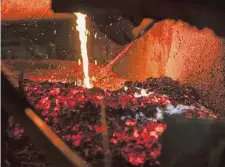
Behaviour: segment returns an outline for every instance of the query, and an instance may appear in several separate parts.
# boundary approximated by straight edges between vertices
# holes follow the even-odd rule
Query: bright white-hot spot
[[[144,97],[148,97],[150,95],[154,94],[154,92],[148,92],[148,94],[146,89],[143,89],[136,87],[135,88],[140,91],[140,93],[136,92],[134,93],[134,97],[137,98]]]
[[[78,59],[78,65],[81,65],[81,61],[82,60]]]
[[[90,82],[88,67],[89,64],[87,52],[87,36],[86,31],[87,33],[86,26],[86,15],[81,13],[74,13],[77,17],[76,24],[77,22],[77,24],[76,28],[79,33],[79,37],[81,45],[81,53],[83,66],[84,78],[84,86],[87,88],[91,88],[92,86]]]

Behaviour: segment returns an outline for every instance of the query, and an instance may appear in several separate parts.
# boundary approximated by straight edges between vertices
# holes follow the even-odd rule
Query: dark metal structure
[[[202,29],[207,27],[213,29],[218,36],[225,37],[225,33],[224,29],[225,25],[225,2],[221,0],[211,1],[213,0],[146,0],[122,0],[124,1],[116,0],[112,1],[100,0],[67,0],[63,1],[57,0],[52,0],[52,9],[57,13],[62,13],[83,12],[88,13],[89,16],[93,16],[93,18],[99,26],[104,33],[115,42],[119,44],[126,44],[130,42],[132,37],[130,34],[130,31],[123,31],[122,26],[110,25],[110,23],[119,23],[118,19],[123,23],[123,19],[119,19],[121,16],[125,19],[130,20],[134,25],[138,25],[141,22],[142,18],[152,18],[158,21],[169,18],[170,19],[181,20],[187,22],[192,25],[196,26],[197,28]],[[120,32],[116,39],[115,37],[115,31]],[[128,37],[125,39],[120,39],[124,36]],[[117,15],[115,18],[115,14]]]

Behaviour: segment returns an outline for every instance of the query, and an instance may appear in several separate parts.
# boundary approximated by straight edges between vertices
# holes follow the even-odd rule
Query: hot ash
[[[158,140],[160,136],[166,129],[166,125],[163,121],[162,117],[159,117],[160,112],[166,112],[170,114],[179,114],[187,117],[196,118],[215,118],[217,117],[201,105],[200,100],[196,94],[195,90],[189,87],[182,86],[177,82],[173,81],[169,78],[155,79],[151,78],[142,83],[136,82],[126,82],[123,88],[116,91],[95,91],[90,93],[90,89],[88,90],[80,86],[75,86],[74,84],[62,83],[57,83],[24,81],[21,87],[30,103],[34,106],[39,115],[53,130],[61,138],[72,148],[80,153],[88,161],[95,166],[103,165],[103,158],[106,154],[112,157],[112,166],[119,165],[121,166],[130,164],[136,166],[147,164],[156,165],[160,163],[158,159],[161,152],[161,145]],[[14,138],[20,138],[24,136],[23,131],[11,122],[10,129]],[[101,114],[101,102],[99,98],[104,93],[105,114],[107,127],[103,125]],[[108,132],[109,151],[104,153],[104,146],[102,142],[104,133],[107,128]]]

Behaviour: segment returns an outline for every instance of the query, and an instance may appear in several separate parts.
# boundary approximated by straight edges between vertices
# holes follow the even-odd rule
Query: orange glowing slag
[[[86,27],[86,15],[81,13],[74,13],[77,17],[77,21],[76,19],[77,24],[76,28],[79,33],[79,37],[81,45],[81,53],[83,66],[84,78],[84,86],[87,88],[91,88],[92,86],[90,82],[88,68],[89,63],[88,59],[87,50],[87,39],[86,30],[87,32]]]

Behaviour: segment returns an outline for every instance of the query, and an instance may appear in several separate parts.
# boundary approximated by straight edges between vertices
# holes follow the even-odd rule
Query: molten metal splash
[[[91,88],[92,86],[90,82],[88,68],[89,63],[87,53],[87,43],[86,26],[86,15],[81,13],[74,13],[77,17],[77,21],[76,19],[77,24],[76,28],[79,33],[79,37],[81,44],[81,53],[83,66],[84,78],[84,86],[87,88]]]

